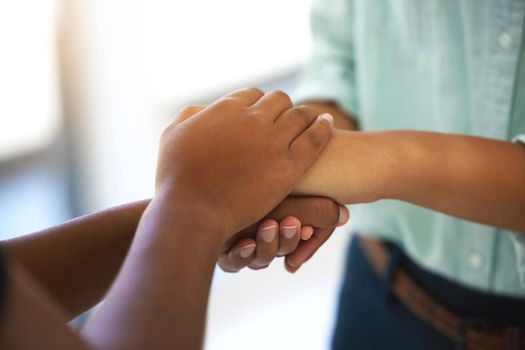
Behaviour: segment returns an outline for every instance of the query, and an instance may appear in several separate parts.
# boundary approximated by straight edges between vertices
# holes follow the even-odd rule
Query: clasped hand
[[[276,255],[287,255],[285,267],[290,271],[295,271],[328,238],[335,227],[346,222],[348,215],[347,209],[327,198],[312,198],[286,197],[294,188],[328,142],[332,132],[332,120],[330,115],[320,115],[310,108],[302,106],[294,107],[287,95],[281,92],[264,93],[256,89],[244,89],[230,93],[207,107],[194,106],[185,108],[164,131],[161,141],[156,183],[156,194],[196,207],[195,212],[201,220],[209,220],[221,234],[224,245],[218,264],[226,271],[236,271],[245,266],[257,269],[267,266]]]

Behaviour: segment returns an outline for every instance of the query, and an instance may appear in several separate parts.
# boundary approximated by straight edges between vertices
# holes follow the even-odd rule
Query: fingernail
[[[249,257],[254,253],[256,245],[254,244],[250,244],[252,245],[248,245],[240,249],[240,253],[239,253],[242,258],[247,258]]]
[[[347,208],[343,206],[340,205],[339,208],[339,216],[338,225],[342,225],[346,223],[348,221],[349,217],[349,212]]]
[[[297,227],[295,226],[284,226],[282,227],[283,231],[283,234],[285,238],[289,239],[293,238],[297,231]]]
[[[334,119],[332,115],[328,113],[324,113],[320,115],[319,118],[327,120],[333,127],[334,121]]]
[[[270,243],[273,242],[276,236],[276,232],[277,232],[276,228],[278,227],[274,226],[267,226],[269,227],[264,227],[260,229],[262,238],[264,242]]]

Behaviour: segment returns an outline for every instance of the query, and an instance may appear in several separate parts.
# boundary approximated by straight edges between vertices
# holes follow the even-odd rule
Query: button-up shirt
[[[330,100],[339,104],[344,110],[357,118],[363,130],[410,129],[476,135],[503,140],[525,140],[525,49],[524,28],[525,0],[315,0],[312,9],[313,50],[294,95],[296,101],[317,100]],[[400,201],[384,200],[352,208],[352,221],[359,232],[369,232],[398,243],[418,264],[459,284],[489,293],[525,297],[525,235],[458,219]]]

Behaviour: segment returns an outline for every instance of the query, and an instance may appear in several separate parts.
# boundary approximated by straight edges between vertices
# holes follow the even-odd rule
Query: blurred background
[[[309,31],[308,18],[310,1],[298,0],[279,1],[207,0],[177,1],[155,0],[0,0],[0,238],[4,239],[44,228],[76,216],[152,196],[158,137],[175,112],[186,104],[204,104],[233,89],[248,86],[257,86],[267,91],[278,89],[291,92],[296,74],[309,53]],[[232,275],[216,270],[210,305],[206,349],[328,349],[343,256],[347,238],[346,229],[340,229],[315,257],[293,276],[285,272],[279,259],[264,271],[246,271]]]

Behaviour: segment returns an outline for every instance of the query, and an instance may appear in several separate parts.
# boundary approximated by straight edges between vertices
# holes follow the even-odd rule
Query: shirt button
[[[509,33],[505,32],[504,32],[499,35],[498,40],[499,45],[503,48],[509,48],[512,44],[512,39]]]
[[[477,270],[481,267],[483,263],[483,259],[482,255],[476,252],[473,252],[469,254],[468,259],[468,264],[471,269]]]

